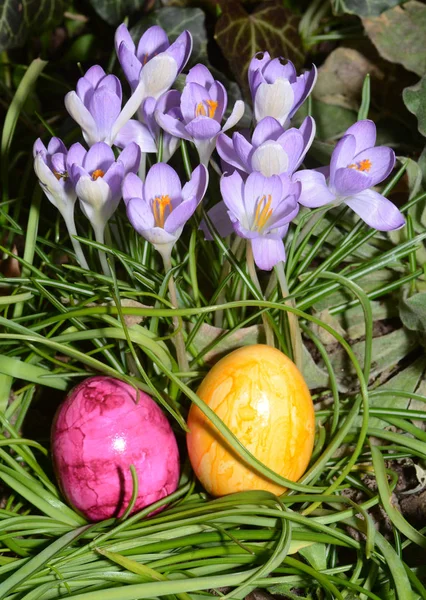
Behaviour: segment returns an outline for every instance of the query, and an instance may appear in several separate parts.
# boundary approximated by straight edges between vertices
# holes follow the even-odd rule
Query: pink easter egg
[[[131,499],[133,488],[130,466],[134,465],[138,478],[138,496],[132,514],[175,491],[179,481],[179,454],[176,440],[170,425],[162,411],[148,395],[119,380],[104,376],[96,376],[85,380],[71,391],[56,413],[52,428],[52,450],[55,469],[62,492],[72,506],[90,521],[98,521],[113,517],[120,517],[125,511]]]

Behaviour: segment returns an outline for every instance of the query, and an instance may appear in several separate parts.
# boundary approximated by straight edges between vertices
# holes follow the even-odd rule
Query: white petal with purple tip
[[[241,100],[237,100],[230,115],[223,126],[222,131],[224,132],[232,128],[240,121],[244,114],[245,108],[244,102]]]
[[[288,80],[282,79],[277,79],[273,84],[263,83],[257,88],[254,104],[255,117],[257,122],[268,116],[274,117],[283,126],[293,106],[293,101],[294,97],[291,85]]]
[[[257,148],[254,152],[251,159],[251,164],[254,171],[258,171],[263,175],[267,177],[274,175],[279,175],[288,171],[289,165],[289,157],[287,153],[278,142],[271,141],[267,141]]]

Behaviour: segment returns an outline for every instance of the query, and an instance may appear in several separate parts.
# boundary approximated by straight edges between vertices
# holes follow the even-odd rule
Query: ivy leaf
[[[90,3],[98,15],[105,21],[111,25],[117,25],[122,21],[124,17],[134,12],[139,11],[145,7],[146,0],[90,0]]]
[[[24,44],[29,32],[33,35],[37,35],[60,19],[64,11],[63,0],[19,0],[0,0],[0,51],[21,46]]]
[[[171,43],[186,29],[192,34],[193,42],[193,49],[190,61],[190,66],[200,62],[206,62],[207,54],[207,33],[205,27],[205,14],[200,8],[183,8],[170,6],[162,8],[151,13],[139,21],[130,31],[133,39],[137,42],[145,31],[150,27],[154,25],[158,25],[162,27],[169,37]]]
[[[233,74],[242,88],[248,93],[247,72],[250,61],[254,54],[260,51],[268,51],[273,57],[282,56],[291,60],[299,67],[303,64],[304,58],[301,38],[298,32],[299,17],[283,7],[281,0],[272,0],[261,3],[249,14],[239,2],[232,0],[221,2],[222,13],[216,24],[215,33],[215,38],[227,61]]]
[[[426,38],[426,5],[416,0],[412,0],[401,6],[397,6],[383,13],[379,17],[363,18],[363,24],[368,35],[382,57],[391,62],[402,64],[408,70],[416,73],[421,76],[426,73],[426,46],[424,42]]]
[[[377,16],[385,11],[398,5],[403,4],[405,0],[332,0],[333,12],[336,14],[346,13],[350,14],[354,14],[361,17],[366,17]]]
[[[403,91],[403,100],[408,110],[418,118],[418,129],[421,134],[426,137],[426,76],[424,76],[418,83],[410,87],[405,88]]]

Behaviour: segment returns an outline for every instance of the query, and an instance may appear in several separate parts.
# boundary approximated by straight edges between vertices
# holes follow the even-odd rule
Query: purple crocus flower
[[[70,166],[81,159],[85,149],[80,144],[71,146],[69,153],[62,141],[58,137],[53,137],[46,148],[40,138],[36,140],[33,148],[34,164],[34,168],[42,188],[50,202],[58,209],[65,220],[74,214],[74,206],[77,196],[73,185],[69,177]]]
[[[122,109],[122,90],[120,82],[114,75],[107,75],[101,66],[96,65],[90,68],[83,77],[79,79],[76,90],[68,93],[65,98],[65,105],[68,112],[81,127],[85,141],[90,146],[98,142],[103,142],[123,148],[131,141],[136,141],[143,152],[155,152],[156,148],[155,141],[145,125],[131,118],[141,105],[142,101],[148,97],[159,98],[164,92],[170,88],[176,77],[177,67],[176,61],[169,55],[163,53],[153,58],[141,72],[140,79],[127,103]]]
[[[274,117],[265,117],[256,126],[250,141],[240,133],[234,133],[231,140],[226,134],[219,134],[217,141],[217,150],[222,160],[228,165],[237,169],[243,173],[250,173],[256,171],[267,177],[285,173],[290,175],[298,168],[312,143],[315,133],[315,122],[312,117],[306,117],[299,129],[293,128],[285,130]]]
[[[363,220],[370,226],[380,231],[387,231],[401,228],[405,223],[405,219],[395,205],[380,194],[370,189],[384,180],[391,172],[395,163],[395,156],[393,150],[384,146],[374,147],[376,139],[376,126],[371,120],[363,120],[352,125],[337,144],[333,152],[329,169],[311,170],[303,170],[296,173],[293,178],[302,183],[302,191],[299,201],[302,205],[312,208],[328,205],[346,204]]]
[[[234,171],[231,175],[223,175],[220,182],[221,193],[224,200],[209,211],[208,215],[221,235],[228,235],[233,230],[241,237],[250,240],[256,265],[263,270],[271,270],[279,261],[285,261],[285,252],[283,238],[287,232],[289,224],[298,213],[298,198],[300,194],[300,184],[291,182],[290,177],[274,175],[270,177],[266,177],[257,172],[251,173],[245,181],[238,172]]]
[[[123,197],[127,207],[127,215],[134,229],[143,237],[153,244],[163,257],[171,252],[172,247],[181,235],[184,225],[193,214],[204,196],[208,182],[208,172],[205,166],[199,165],[193,172],[190,180],[182,187],[179,177],[174,169],[165,163],[157,163],[149,170],[144,183],[136,175],[130,174],[125,178],[123,185]]]
[[[162,133],[162,140],[163,150],[162,161],[167,162],[171,158],[181,142],[181,139],[161,129],[155,118],[155,112],[156,110],[178,120],[181,114],[180,109],[180,98],[181,94],[174,89],[169,92],[162,95],[158,101],[153,98],[147,98],[143,104],[141,110],[142,114],[142,118],[148,129],[158,148],[160,140],[160,134]]]
[[[140,79],[142,71],[151,60],[158,55],[163,54],[170,56],[174,61],[176,65],[176,73],[175,77],[183,70],[188,60],[192,50],[192,37],[189,31],[184,31],[171,45],[164,30],[158,26],[151,26],[140,38],[137,49],[125,24],[121,24],[116,30],[115,39],[115,46],[118,58],[124,73],[132,89],[135,90]],[[169,89],[172,83],[165,89]]]
[[[74,212],[77,195],[73,184],[69,176],[70,170],[73,163],[81,161],[86,150],[79,144],[74,144],[68,152],[62,141],[58,137],[53,137],[46,148],[40,139],[36,140],[33,148],[34,162],[34,169],[43,190],[48,199],[58,210],[64,220],[79,263],[84,268],[88,268],[80,243],[74,237],[77,233],[74,218]]]
[[[283,127],[292,117],[309,95],[316,81],[317,73],[315,65],[308,71],[298,76],[293,63],[280,57],[272,59],[268,52],[259,52],[251,60],[248,71],[248,77],[254,108],[255,121],[259,122],[267,116],[275,117]]]
[[[207,165],[215,147],[217,136],[221,133],[233,127],[242,118],[244,111],[244,104],[241,100],[236,102],[230,116],[221,128],[221,123],[227,107],[227,94],[225,88],[219,81],[215,81],[208,69],[204,65],[198,64],[189,71],[186,80],[186,84],[180,98],[180,112],[176,116],[161,110],[156,110],[155,115],[160,126],[171,135],[193,142],[198,151],[201,163]]]
[[[103,242],[103,235],[106,224],[115,211],[121,198],[121,188],[124,177],[130,172],[135,173],[138,169],[140,161],[140,149],[136,143],[130,143],[121,153],[117,160],[110,146],[103,142],[98,142],[80,156],[80,160],[71,166],[70,174],[83,211],[92,224],[97,240]]]

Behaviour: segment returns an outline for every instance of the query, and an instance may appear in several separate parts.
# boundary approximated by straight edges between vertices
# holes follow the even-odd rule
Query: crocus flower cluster
[[[178,75],[183,72],[191,54],[193,40],[186,30],[172,44],[160,26],[148,28],[136,45],[124,23],[116,30],[115,45],[119,62],[129,85],[128,99],[124,102],[121,82],[115,75],[107,74],[100,65],[91,66],[65,98],[65,108],[81,129],[86,148],[78,142],[67,149],[61,140],[55,137],[46,146],[38,139],[34,146],[34,167],[45,194],[61,213],[71,236],[75,236],[74,211],[76,200],[93,227],[96,239],[103,244],[105,227],[123,199],[130,224],[164,256],[169,256],[184,227],[206,194],[212,154],[217,151],[222,167],[220,183],[221,199],[208,212],[209,220],[221,236],[235,233],[251,245],[255,262],[260,269],[269,270],[285,259],[283,238],[300,207],[313,208],[346,204],[369,225],[382,232],[404,226],[404,217],[394,205],[372,188],[384,180],[394,168],[395,157],[391,148],[376,146],[375,124],[367,119],[351,126],[336,145],[328,167],[299,170],[315,137],[315,120],[308,115],[297,129],[292,123],[293,117],[312,91],[316,78],[316,66],[299,75],[291,62],[280,57],[273,58],[266,52],[256,54],[250,63],[248,75],[253,107],[253,129],[227,134],[242,118],[245,108],[241,99],[229,108],[226,89],[203,64],[194,65],[187,73],[182,91],[171,89]],[[200,162],[183,186],[176,171],[167,164],[182,140],[195,146]],[[158,159],[145,176],[146,153],[157,153]],[[87,267],[81,248],[73,237],[74,248],[81,265]],[[213,237],[205,221],[201,225],[207,239]]]

